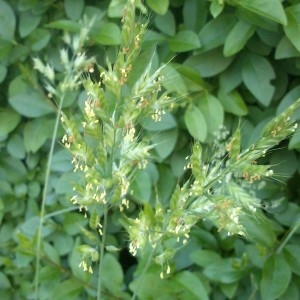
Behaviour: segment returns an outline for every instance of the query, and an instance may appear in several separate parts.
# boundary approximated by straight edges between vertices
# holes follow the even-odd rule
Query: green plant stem
[[[276,254],[279,254],[283,249],[292,236],[298,229],[300,226],[300,218],[299,216],[295,223],[293,227],[283,239],[276,251]]]
[[[135,300],[137,296],[137,294],[142,284],[146,273],[152,261],[154,254],[156,250],[157,246],[160,242],[158,241],[156,244],[156,246],[152,248],[152,250],[147,260],[145,267],[144,267],[139,279],[137,286],[132,296],[131,300]]]
[[[50,175],[50,170],[52,162],[53,155],[55,143],[57,135],[58,128],[60,120],[61,113],[64,100],[64,94],[60,99],[57,112],[56,119],[53,131],[51,143],[47,163],[43,190],[41,207],[39,224],[37,234],[36,258],[35,278],[34,281],[34,291],[35,299],[38,300],[39,278],[40,267],[41,249],[41,238],[44,219],[46,199]]]
[[[108,207],[106,204],[104,208],[103,219],[103,226],[102,231],[103,233],[101,242],[100,253],[100,259],[98,275],[97,295],[97,300],[101,300],[102,279],[103,269],[103,261],[105,248],[106,240],[107,225],[108,211]]]

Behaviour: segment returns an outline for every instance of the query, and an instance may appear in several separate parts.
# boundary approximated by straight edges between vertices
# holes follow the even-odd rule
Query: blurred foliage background
[[[155,145],[152,162],[146,170],[141,170],[131,187],[133,197],[138,204],[132,209],[138,211],[143,203],[153,204],[157,194],[165,207],[175,186],[184,174],[185,158],[190,153],[193,140],[199,140],[204,146],[213,142],[216,133],[223,124],[231,133],[241,119],[243,147],[248,147],[257,139],[266,123],[295,101],[300,94],[300,5],[298,0],[145,0],[137,1],[141,19],[149,19],[149,26],[141,53],[135,67],[142,69],[147,65],[156,47],[155,60],[156,67],[168,62],[164,72],[164,88],[179,99],[180,107],[172,113],[167,113],[160,123],[148,122],[143,125],[144,132]],[[42,78],[33,68],[33,58],[38,57],[52,65],[58,74],[63,71],[58,52],[63,46],[64,31],[74,35],[80,31],[80,20],[96,18],[86,46],[86,54],[95,56],[99,64],[106,67],[108,57],[112,62],[121,39],[120,22],[125,0],[98,1],[88,0],[0,0],[0,225],[0,295],[2,299],[32,299],[35,264],[36,231],[38,227],[47,158],[56,115],[56,103],[45,91]],[[138,292],[139,299],[300,299],[300,205],[299,201],[300,133],[299,128],[292,138],[283,142],[263,159],[273,166],[275,179],[263,180],[253,185],[253,191],[260,199],[269,222],[249,223],[249,238],[245,239],[220,232],[211,224],[201,221],[193,231],[190,241],[174,258],[175,272],[163,280],[159,278],[160,268],[154,265],[150,267]],[[39,299],[95,299],[97,275],[83,272],[78,266],[81,258],[76,246],[89,240],[87,221],[70,203],[73,176],[70,156],[60,143],[64,131],[60,128],[51,167],[50,184],[47,193],[43,231],[43,250],[41,259]],[[105,257],[104,299],[129,299],[137,284],[133,276],[135,268],[142,268],[141,262],[129,254],[126,234],[119,222],[120,212],[112,212],[109,217],[108,241],[121,251],[107,253]],[[63,109],[75,115],[82,107],[87,93],[80,87],[66,98]],[[99,76],[96,69],[92,76]],[[148,15],[143,14],[146,6]]]

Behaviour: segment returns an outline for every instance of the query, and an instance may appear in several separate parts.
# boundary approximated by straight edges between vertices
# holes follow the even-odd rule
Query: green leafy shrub
[[[68,299],[94,299],[101,288],[103,299],[208,299],[259,298],[266,299],[299,299],[299,245],[298,164],[299,132],[285,115],[292,114],[291,121],[299,119],[299,113],[293,113],[299,102],[299,64],[298,17],[299,5],[293,1],[195,1],[146,1],[146,5],[159,15],[150,16],[148,29],[136,27],[120,22],[125,1],[113,0],[95,4],[91,1],[1,1],[0,6],[0,63],[1,98],[0,129],[1,137],[0,186],[1,296],[5,298]],[[95,205],[89,197],[75,200],[75,207],[69,201],[74,194],[73,187],[82,196],[80,171],[73,173],[70,155],[57,140],[68,144],[83,171],[97,156],[99,164],[95,173],[87,175],[104,181],[106,192],[110,191],[108,208],[99,193],[103,206]],[[157,89],[161,87],[171,96],[166,104],[176,103],[171,113],[153,110],[156,98],[166,101]],[[111,173],[111,151],[118,163],[124,165],[125,178]],[[97,270],[99,255],[102,275],[100,289],[97,272],[85,272],[78,266],[89,269],[88,261],[97,262],[90,271]],[[106,242],[99,243],[98,225],[99,221],[106,229]],[[131,243],[131,250],[137,250],[137,261],[128,254],[129,238],[139,243]],[[80,143],[87,145],[85,156],[72,146]],[[67,136],[58,124],[62,108]],[[132,56],[125,57],[124,41],[130,44]],[[82,130],[81,110],[90,123]],[[139,30],[145,35],[143,44],[134,38]],[[86,219],[78,210],[79,206],[88,207]],[[125,220],[118,206],[128,206]],[[156,91],[150,100],[140,92]],[[101,100],[101,107],[94,101],[84,103],[88,97]],[[146,8],[137,0],[137,8],[144,13]],[[160,82],[152,82],[157,76],[156,70],[160,70]],[[95,125],[97,120],[103,121],[101,130]],[[88,105],[95,107],[96,117],[91,116],[92,111]],[[81,90],[80,81],[85,83],[85,91]],[[228,235],[227,231],[247,236]],[[162,120],[155,123],[149,115]],[[296,129],[292,139],[285,139]],[[159,247],[149,247],[149,240]],[[148,18],[141,15],[139,24]],[[150,102],[139,102],[142,96]],[[102,68],[98,70],[95,60]],[[45,75],[41,76],[33,67]]]

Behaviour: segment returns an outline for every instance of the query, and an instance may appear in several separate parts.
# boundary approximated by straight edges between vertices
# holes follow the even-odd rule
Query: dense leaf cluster
[[[142,1],[136,1],[141,20],[149,19],[149,25],[142,48],[128,82],[131,86],[138,80],[151,59],[154,71],[166,62],[166,67],[162,69],[162,86],[177,99],[177,108],[171,113],[166,113],[160,122],[155,122],[149,118],[140,123],[143,133],[155,145],[151,151],[152,160],[145,169],[138,170],[136,178],[130,187],[131,213],[134,218],[144,206],[154,207],[157,198],[165,209],[177,184],[191,175],[184,170],[195,139],[201,143],[207,162],[216,148],[209,147],[220,138],[220,127],[225,126],[231,133],[241,124],[241,149],[247,149],[258,141],[268,121],[275,118],[300,96],[300,3],[292,0],[159,0],[146,0],[144,5]],[[101,65],[107,68],[116,58],[116,49],[122,42],[121,21],[123,8],[127,1],[57,0],[40,1],[30,0],[0,0],[0,150],[0,296],[4,299],[20,299],[33,297],[33,289],[37,236],[47,159],[57,108],[57,98],[45,88],[45,78],[33,69],[33,60],[38,57],[54,68],[56,75],[54,81],[57,85],[65,75],[60,50],[67,45],[71,36],[78,33],[85,21],[93,21],[85,51]],[[137,292],[139,299],[279,299],[299,299],[300,264],[299,245],[300,209],[299,203],[300,137],[298,128],[292,138],[284,141],[276,149],[267,152],[260,162],[272,166],[273,177],[253,182],[251,192],[265,209],[262,213],[269,218],[245,218],[244,223],[248,230],[246,239],[228,235],[202,219],[192,231],[189,243],[176,254],[172,264],[173,273],[167,278],[160,280],[161,267],[150,265]],[[59,128],[50,174],[42,233],[39,299],[94,299],[97,291],[97,272],[90,274],[79,268],[84,250],[80,244],[99,245],[99,236],[88,230],[88,220],[69,201],[73,192],[71,183],[78,179],[72,170],[70,154],[62,147],[63,129]],[[103,299],[129,299],[139,283],[134,277],[134,271],[145,268],[145,261],[132,258],[128,252],[128,237],[120,224],[121,212],[117,210],[110,212],[108,220],[107,252],[102,262],[105,277],[103,281]],[[68,115],[77,115],[87,97],[86,92],[79,86],[65,97],[63,109]],[[91,65],[85,72],[95,70],[89,76],[97,81],[100,75],[96,67]],[[223,210],[225,201],[215,208]],[[299,120],[300,116],[296,112],[294,119]],[[149,15],[145,17],[146,5]]]

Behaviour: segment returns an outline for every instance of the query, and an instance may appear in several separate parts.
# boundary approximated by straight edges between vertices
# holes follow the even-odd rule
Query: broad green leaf
[[[300,246],[295,244],[289,244],[285,246],[284,250],[284,254],[286,258],[286,261],[289,263],[290,267],[294,273],[300,276],[300,255],[299,257],[300,250]],[[300,215],[299,216],[300,218]]]
[[[169,6],[169,0],[159,0],[161,1],[153,0],[146,0],[146,4],[155,12],[158,14],[162,15],[166,13]]]
[[[141,126],[148,131],[152,131],[150,132],[157,131],[162,131],[172,129],[177,127],[177,122],[171,113],[167,112],[165,113],[167,114],[162,115],[161,121],[157,122],[156,122],[151,118],[146,119],[142,121]]]
[[[275,88],[270,82],[275,78],[275,73],[273,68],[269,61],[265,58],[255,54],[248,53],[244,58],[242,69],[242,77],[245,85],[257,99],[260,103],[267,107],[269,105],[274,94]]]
[[[72,160],[72,156],[70,152],[66,149],[64,148],[58,151],[57,151],[53,154],[51,168],[52,171],[63,172],[61,173],[69,171],[73,169],[73,166],[71,162]]]
[[[0,289],[2,290],[6,289],[10,289],[11,288],[11,284],[9,280],[6,275],[2,272],[0,272]]]
[[[10,155],[16,158],[23,159],[24,159],[26,154],[24,144],[23,138],[19,134],[15,134],[11,136],[7,145],[7,150]]]
[[[298,128],[295,132],[291,138],[289,142],[288,147],[289,150],[296,149],[300,149],[300,128]]]
[[[140,203],[146,203],[150,201],[151,195],[152,182],[149,174],[144,170],[139,170],[136,175],[134,180],[131,184],[129,189],[133,197]]]
[[[226,39],[226,38],[233,27],[236,23],[236,19],[234,15],[232,14],[223,14],[217,18],[212,20],[205,24],[205,25],[201,30],[199,36],[202,46],[201,50],[204,52],[210,50],[214,49],[223,45]]]
[[[221,90],[227,93],[231,92],[233,90],[237,87],[242,83],[242,77],[241,73],[242,65],[242,60],[238,58],[234,60],[234,61],[221,75],[220,73],[219,79]]]
[[[298,300],[300,297],[300,292],[297,283],[292,281],[286,290],[278,299],[279,300],[287,300],[285,299],[294,300]]]
[[[25,166],[21,160],[14,158],[10,156],[8,157],[4,155],[2,155],[0,159],[0,178],[2,179],[6,179],[11,183],[18,183],[24,181],[27,175],[27,171]]]
[[[249,23],[254,25],[258,28],[273,32],[278,32],[280,25],[277,23],[269,19],[267,19],[249,10],[245,9],[242,7],[238,7],[236,11],[236,14],[238,18],[243,20]]]
[[[238,288],[239,284],[238,282],[233,282],[235,283],[227,284],[220,284],[220,287],[223,294],[225,295],[227,299],[233,299],[234,295],[235,295]]]
[[[256,31],[257,34],[262,41],[267,45],[272,47],[276,47],[280,41],[282,37],[282,33],[280,32],[276,32],[268,30],[262,29],[263,28],[258,28]]]
[[[9,98],[9,102],[12,107],[19,113],[24,116],[34,118],[49,114],[53,112],[51,105],[46,101],[50,101],[45,97],[44,97],[39,93],[32,89],[27,91],[27,93],[21,93],[14,95]]]
[[[107,12],[109,17],[112,18],[120,18],[122,15],[122,11],[127,2],[127,0],[111,0],[108,7]]]
[[[294,226],[295,219],[296,221],[300,214],[300,207],[297,205],[293,203],[288,203],[288,204],[283,211],[280,212],[280,214],[276,214],[275,217],[276,221],[285,226],[290,227]]]
[[[287,149],[277,149],[277,151],[274,151],[271,155],[270,160],[269,162],[272,167],[272,169],[274,172],[274,177],[278,180],[282,182],[286,182],[287,180],[293,176],[294,172],[296,172],[297,168],[298,160],[294,151],[289,153]],[[287,160],[286,158],[288,155],[289,159]]]
[[[214,282],[222,283],[227,284],[233,283],[239,281],[245,274],[245,270],[241,269],[239,269],[233,266],[233,259],[229,258],[225,258],[227,259],[222,259],[216,260],[212,263],[206,267],[204,268],[203,273],[208,279]]]
[[[246,253],[248,256],[251,263],[256,267],[260,269],[262,269],[265,262],[268,257],[268,254],[266,250],[260,250],[260,247],[253,244],[248,244],[250,245],[246,245]],[[261,249],[265,249],[267,248],[262,248],[261,246]]]
[[[16,22],[16,18],[12,9],[7,3],[7,1],[0,0],[0,39],[7,41],[12,41],[14,37]]]
[[[199,73],[201,77],[212,77],[224,71],[231,63],[234,57],[227,57],[229,58],[224,57],[223,53],[222,48],[218,48],[204,53],[192,56],[189,57],[185,62],[186,65],[195,68]]]
[[[274,231],[272,227],[272,223],[265,217],[259,213],[257,211],[256,215],[245,215],[241,216],[240,221],[242,225],[246,228],[246,232],[247,238],[257,244],[268,247],[273,247],[276,241],[276,237]]]
[[[193,32],[198,32],[205,23],[207,16],[206,1],[204,0],[185,0],[183,6],[183,17],[184,27],[187,29],[195,31]]]
[[[166,130],[159,132],[154,132],[152,137],[151,135],[150,137],[151,141],[155,146],[154,145],[154,150],[156,151],[159,160],[162,161],[170,155],[174,149],[178,138],[178,131],[177,127],[172,129]]]
[[[94,39],[97,43],[104,45],[119,45],[121,42],[121,31],[119,27],[119,26],[114,23],[106,22],[108,23],[103,23],[99,24],[99,28],[97,27],[98,31],[93,31],[93,33],[90,38]]]
[[[7,72],[7,68],[5,66],[1,65],[0,66],[0,83],[5,79]]]
[[[183,96],[187,94],[187,87],[181,76],[181,74],[177,71],[176,67],[177,66],[170,63],[170,64],[165,65],[161,71],[161,75],[163,76],[162,85],[170,92],[175,92],[179,94],[181,96]]]
[[[292,43],[286,36],[283,36],[276,48],[275,55],[275,59],[284,59],[294,57],[298,57],[300,56],[300,52],[297,49]]]
[[[254,26],[244,21],[240,20],[236,24],[232,29],[226,38],[224,48],[224,55],[227,57],[235,54],[241,50],[242,49],[243,49],[250,37],[254,34],[255,30]]]
[[[277,116],[281,113],[291,105],[299,98],[300,92],[300,85],[297,85],[287,92],[283,98],[282,99],[280,103],[277,107],[276,114]],[[296,120],[300,118],[300,111],[298,110],[299,111],[295,113],[293,117],[293,119],[297,119]]]
[[[174,175],[171,170],[168,166],[164,164],[160,164],[158,168],[159,172],[159,181],[158,181],[156,190],[159,201],[166,207],[170,206],[169,205],[170,198],[177,182],[177,178],[174,177]]]
[[[22,38],[26,37],[27,36],[35,29],[36,29],[40,22],[42,18],[40,15],[36,15],[34,14],[30,11],[25,11],[20,14],[19,29],[19,33]]]
[[[225,6],[224,3],[219,1],[213,0],[211,4],[210,5],[210,11],[211,15],[215,18],[220,15],[223,10]]]
[[[16,112],[9,108],[5,109],[1,109],[0,112],[0,137],[5,136],[13,130],[14,130],[19,123],[21,118],[21,116]]]
[[[102,280],[104,286],[114,295],[118,295],[122,288],[123,281],[123,277],[124,277],[122,268],[120,264],[116,258],[111,254],[107,253],[104,257],[103,261],[102,262],[103,273]]]
[[[204,267],[206,267],[215,262],[221,259],[220,255],[218,253],[211,250],[207,250],[201,249],[196,251],[191,254],[191,258],[192,262],[199,266]]]
[[[233,91],[229,93],[225,93],[224,91],[220,90],[218,94],[218,98],[222,104],[223,107],[225,111],[233,114],[237,116],[243,116],[248,114],[248,109],[243,99],[240,94],[236,91]]]
[[[206,82],[200,77],[199,73],[192,68],[185,65],[175,64],[173,64],[181,75],[181,76],[184,81],[186,86],[190,92],[198,91],[202,91],[208,89],[208,86]]]
[[[34,153],[44,144],[46,140],[52,136],[52,134],[54,127],[54,120],[50,120],[43,118],[40,118],[27,122],[24,129],[24,145],[27,152],[32,152]]]
[[[80,19],[84,6],[84,0],[75,0],[77,1],[69,0],[64,0],[64,6],[67,17],[72,20],[76,20]]]
[[[185,110],[184,118],[185,124],[188,130],[192,137],[193,137],[197,140],[204,142],[207,136],[208,129],[207,126],[205,119],[202,113],[199,108],[193,105],[189,107],[188,107],[186,111]]]
[[[68,279],[66,280],[61,282],[57,287],[53,289],[51,297],[52,299],[61,300],[66,300],[64,299],[73,300],[78,299],[79,296],[83,289],[83,287],[79,282],[74,279]]]
[[[199,39],[199,38],[196,33],[190,30],[186,30],[182,31],[179,31],[173,39],[169,40],[169,46],[172,51],[177,52],[184,52],[200,48],[201,46]]]
[[[177,282],[190,292],[195,298],[195,299],[204,300],[209,299],[208,294],[205,288],[205,287],[198,277],[191,272],[187,271],[182,271],[176,275],[174,279]]]
[[[30,48],[34,51],[39,51],[46,47],[48,44],[51,38],[51,34],[49,30],[41,28],[38,28],[31,33],[27,39],[26,42]]]
[[[213,135],[219,132],[221,124],[222,126],[223,124],[224,114],[224,110],[222,105],[218,99],[212,95],[211,94],[207,94],[205,95],[199,99],[199,102],[198,107],[202,113],[205,119],[208,128],[208,132],[212,135]]]
[[[71,32],[75,32],[75,33],[79,32],[81,27],[79,23],[74,21],[68,20],[67,20],[61,19],[63,20],[54,21],[45,25],[44,26],[44,27],[56,29],[59,29]]]
[[[260,288],[261,296],[262,300],[272,300],[276,299],[284,293],[288,286],[290,282],[291,276],[291,270],[289,266],[285,260],[283,254],[276,255],[274,254],[268,258],[264,265],[262,272],[262,278],[260,282]]]
[[[287,19],[282,5],[280,0],[235,0],[235,4],[253,12],[266,18],[270,19],[283,25],[287,25]]]
[[[176,24],[175,19],[173,14],[169,9],[165,14],[161,16],[159,14],[156,18],[155,23],[156,27],[160,30],[160,32],[164,33],[170,36],[174,36],[176,32]]]
[[[297,5],[290,6],[286,8],[286,12],[288,23],[286,24],[288,25],[283,28],[287,37],[288,37],[291,42],[296,48],[299,52],[300,50],[300,39],[299,35],[300,29],[300,4],[295,4]]]

